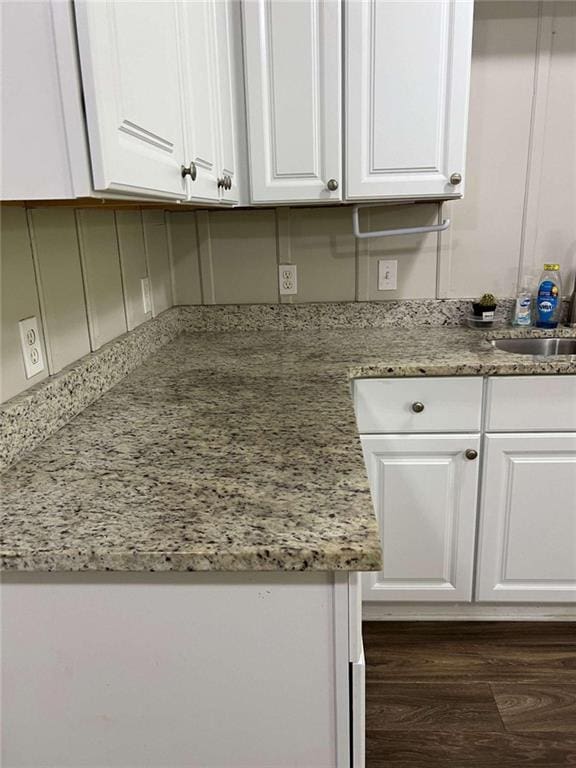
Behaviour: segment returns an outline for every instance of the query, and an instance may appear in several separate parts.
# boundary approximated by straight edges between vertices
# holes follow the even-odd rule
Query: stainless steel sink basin
[[[496,339],[490,342],[496,348],[503,351],[516,354],[546,356],[569,355],[576,355],[576,338],[566,338],[551,337],[547,338],[518,338]]]

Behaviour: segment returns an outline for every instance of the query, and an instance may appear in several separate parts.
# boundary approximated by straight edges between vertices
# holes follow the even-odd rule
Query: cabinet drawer
[[[491,377],[488,382],[486,431],[576,431],[576,375],[566,376],[543,376]]]
[[[455,377],[451,378],[361,379],[354,381],[354,399],[359,433],[476,431],[480,429],[483,379],[479,377]]]

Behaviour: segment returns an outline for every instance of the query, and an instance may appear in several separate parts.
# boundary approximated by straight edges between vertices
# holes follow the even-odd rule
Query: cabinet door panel
[[[341,99],[340,0],[250,0],[243,3],[244,39],[252,201],[257,202],[323,201],[341,200],[341,131],[340,127]],[[326,184],[333,177],[340,185],[337,191],[328,191]]]
[[[196,164],[197,176],[195,180],[187,179],[190,199],[217,201],[220,196],[217,181],[219,173],[219,145],[220,131],[218,121],[218,99],[216,19],[214,0],[182,0],[178,6],[180,21],[184,91],[183,108],[185,115],[186,166],[192,161]]]
[[[576,600],[576,433],[554,434],[486,435],[485,467],[481,507],[480,545],[478,560],[478,600],[503,601],[572,602]]]
[[[383,571],[364,576],[364,600],[399,601],[471,600],[478,473],[478,461],[466,459],[465,450],[479,448],[479,434],[469,435],[392,435],[362,438],[362,442],[375,509],[379,520],[383,549]]]
[[[79,45],[95,189],[171,198],[185,198],[185,187],[180,168],[184,158],[176,11],[175,2],[114,2],[110,1],[90,2],[76,0],[76,11]]]
[[[347,198],[442,196],[463,193],[463,183],[455,187],[448,182],[452,173],[464,173],[472,31],[472,0],[368,0],[364,2],[349,2],[346,6],[346,136]]]
[[[233,203],[239,201],[236,149],[236,119],[237,115],[236,100],[239,94],[235,93],[236,85],[236,79],[233,72],[233,62],[236,45],[241,46],[239,25],[240,20],[234,16],[233,0],[216,0],[215,7],[216,33],[218,44],[217,69],[219,104],[220,145],[220,163],[219,172],[224,176],[229,176],[232,184],[231,189],[221,189],[221,199],[226,202]]]

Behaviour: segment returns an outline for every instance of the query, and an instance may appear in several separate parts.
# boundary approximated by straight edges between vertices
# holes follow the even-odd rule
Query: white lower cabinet
[[[365,600],[386,601],[470,601],[472,597],[475,528],[480,436],[476,434],[446,435],[398,435],[364,436],[362,442],[375,509],[379,521],[383,546],[383,571],[364,575],[363,596]]]
[[[481,504],[477,599],[482,601],[535,602],[573,602],[576,598],[576,433],[527,433],[523,434],[488,434],[485,438],[484,473]]]
[[[548,376],[419,378],[359,380],[354,383],[355,408],[376,515],[379,521],[383,548],[383,571],[363,576],[363,599],[374,604],[399,602],[556,603],[576,604],[576,376]]]
[[[5,573],[0,590],[2,625],[3,700],[2,765],[6,768],[22,766],[137,768],[363,768],[361,726],[365,720],[360,612],[356,575],[343,572],[271,573],[257,572],[207,573]]]

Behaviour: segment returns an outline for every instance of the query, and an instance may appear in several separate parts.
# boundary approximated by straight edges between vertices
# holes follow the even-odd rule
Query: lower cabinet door
[[[363,600],[375,601],[471,601],[473,569],[480,438],[478,434],[454,435],[406,435],[362,436],[362,442],[375,509],[379,522],[383,548],[383,571],[364,575]]]
[[[530,433],[526,434],[487,434],[485,447],[477,584],[477,599],[483,601],[524,602],[576,602],[576,433]]]

